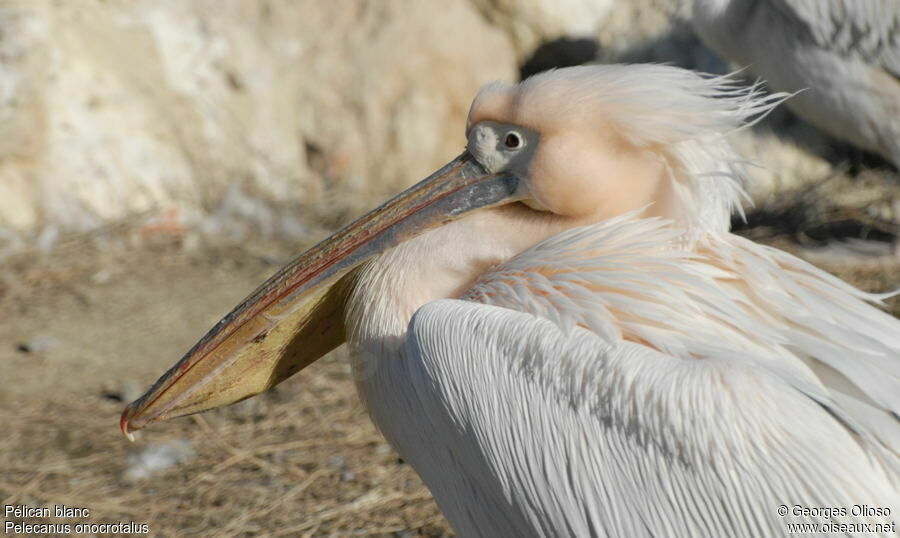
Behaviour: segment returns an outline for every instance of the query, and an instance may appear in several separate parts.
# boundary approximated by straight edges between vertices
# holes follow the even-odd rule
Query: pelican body
[[[737,86],[727,77],[710,77],[665,65],[611,65],[568,68],[541,74],[516,85],[494,83],[480,90],[469,112],[466,151],[444,168],[314,247],[273,276],[224,319],[121,416],[126,435],[157,421],[228,404],[268,389],[343,342],[350,344],[361,399],[383,435],[421,476],[460,536],[749,537],[784,535],[793,523],[823,523],[803,510],[779,514],[778,507],[848,507],[838,523],[881,525],[869,534],[888,536],[900,510],[898,467],[900,392],[900,322],[876,308],[883,297],[864,293],[793,256],[729,234],[729,221],[743,194],[744,170],[725,136],[773,107],[784,97]],[[874,516],[854,514],[848,508],[865,504],[886,509]]]
[[[900,3],[895,0],[694,0],[693,25],[706,45],[719,54],[765,79],[768,85],[776,91],[797,92],[786,104],[802,118],[831,135],[865,150],[882,155],[900,169]]]

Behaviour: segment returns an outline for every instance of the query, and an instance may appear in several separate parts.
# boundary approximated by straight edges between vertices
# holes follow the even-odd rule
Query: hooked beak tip
[[[129,420],[131,417],[132,411],[132,407],[129,405],[123,412],[120,419],[120,428],[123,433],[127,439],[133,443],[135,440],[135,436],[133,432],[129,431]]]

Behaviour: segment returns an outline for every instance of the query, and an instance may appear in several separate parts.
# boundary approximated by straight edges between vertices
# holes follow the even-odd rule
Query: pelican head
[[[142,397],[128,406],[121,417],[121,428],[127,435],[154,422],[233,403],[274,386],[348,339],[358,350],[378,339],[381,350],[391,347],[386,340],[401,337],[414,311],[426,302],[457,295],[481,273],[559,231],[632,212],[666,218],[674,225],[699,234],[727,231],[731,213],[742,195],[743,168],[724,136],[775,105],[781,96],[760,96],[755,88],[740,88],[729,77],[710,77],[673,67],[650,65],[601,65],[568,68],[539,74],[517,85],[493,83],[479,91],[468,114],[466,151],[437,172],[329,237],[280,270],[217,324]]]

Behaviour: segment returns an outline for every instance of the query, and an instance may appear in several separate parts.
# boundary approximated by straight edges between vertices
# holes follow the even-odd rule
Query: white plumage
[[[900,506],[897,477],[900,333],[897,320],[869,305],[880,297],[863,293],[791,255],[731,235],[712,236],[691,248],[666,222],[627,216],[557,235],[482,276],[460,299],[430,303],[418,309],[392,356],[370,364],[362,380],[376,423],[422,476],[450,521],[462,536],[774,536],[787,533],[787,523],[817,519],[778,516],[777,506]],[[889,522],[891,518],[848,517],[841,522]]]
[[[552,237],[510,258],[517,249],[498,239],[516,221],[518,234],[533,239],[533,230],[552,227],[539,216],[489,219],[474,215],[399,245],[366,266],[350,301],[350,342],[356,351],[360,390],[377,425],[424,478],[447,517],[462,536],[761,536],[785,534],[787,522],[815,520],[778,516],[778,505],[849,506],[856,504],[899,507],[898,474],[900,391],[900,322],[876,308],[883,296],[866,294],[794,256],[727,233],[727,216],[742,194],[743,168],[722,136],[778,102],[750,91],[736,92],[723,79],[703,78],[669,67],[599,66],[558,74],[558,80],[594,79],[598,93],[611,78],[628,76],[618,91],[643,87],[638,82],[683,77],[682,85],[698,91],[680,101],[670,94],[660,107],[703,107],[691,99],[706,99],[709,109],[694,122],[676,112],[657,119],[651,133],[679,158],[668,167],[682,187],[680,205],[701,208],[680,221],[645,217],[643,208],[580,228],[544,232]],[[468,274],[480,275],[466,291],[428,289],[440,283],[461,283]],[[672,92],[673,86],[660,83],[655,92]],[[589,99],[573,100],[589,111]],[[428,301],[456,295],[460,300]],[[841,520],[873,522],[872,517]]]

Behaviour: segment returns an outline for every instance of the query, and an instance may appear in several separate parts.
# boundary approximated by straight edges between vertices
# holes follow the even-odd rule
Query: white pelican
[[[723,136],[782,99],[674,67],[609,65],[560,69],[512,86],[496,83],[481,89],[469,112],[467,151],[436,173],[320,243],[273,276],[211,330],[187,355],[123,413],[121,426],[126,435],[153,422],[235,402],[273,386],[346,340],[353,349],[361,398],[382,433],[422,477],[455,530],[462,536],[760,536],[784,534],[790,521],[887,524],[898,515],[898,449],[900,445],[900,322],[871,305],[879,300],[790,255],[729,234],[729,217],[742,195],[743,166]],[[827,520],[799,509],[844,508],[847,514]],[[851,513],[851,506],[879,507],[879,515]]]
[[[693,24],[704,43],[714,51],[761,76],[773,90],[799,93],[785,104],[802,118],[833,136],[872,152],[879,153],[900,168],[900,0],[694,0]]]

